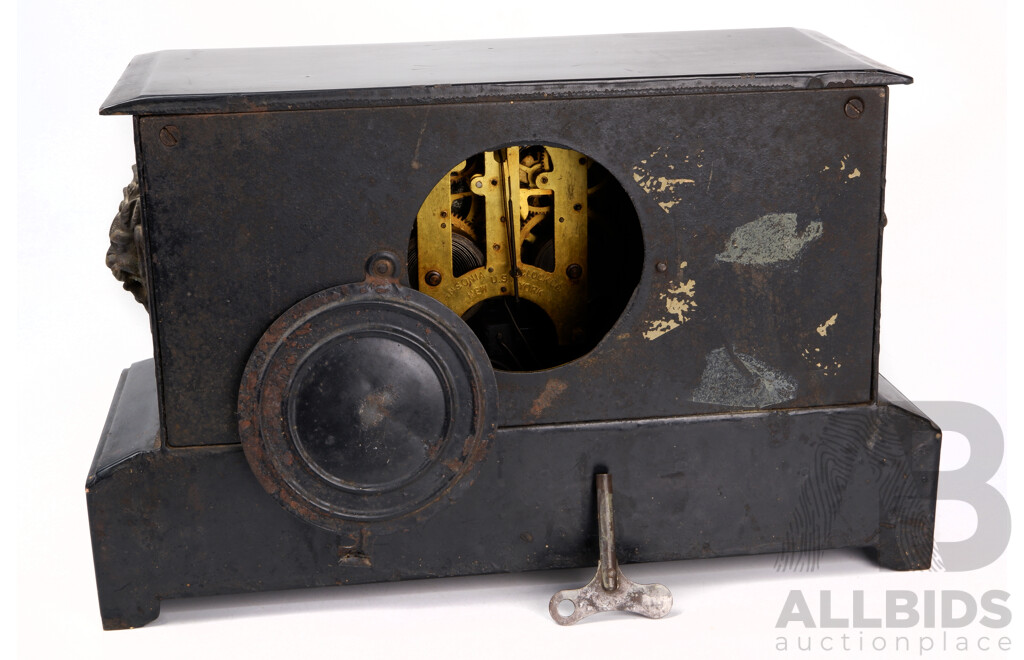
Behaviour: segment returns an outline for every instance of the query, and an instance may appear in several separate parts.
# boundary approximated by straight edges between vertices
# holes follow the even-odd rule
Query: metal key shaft
[[[594,578],[585,586],[579,589],[560,591],[553,595],[549,603],[549,612],[554,620],[561,625],[571,625],[595,613],[606,611],[628,611],[651,618],[662,618],[671,610],[673,599],[668,588],[660,584],[637,584],[626,578],[619,569],[615,548],[611,474],[597,474],[596,479],[599,538],[599,564]],[[563,615],[557,610],[562,601],[569,601],[575,606],[571,614]]]

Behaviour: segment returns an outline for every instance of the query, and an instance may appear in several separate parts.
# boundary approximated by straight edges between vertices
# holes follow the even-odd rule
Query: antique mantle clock
[[[877,373],[888,88],[911,80],[816,33],[792,28],[360,46],[164,51],[135,57],[100,111],[134,116],[136,171],[113,224],[107,265],[150,313],[155,356],[123,372],[88,478],[87,495],[101,614],[105,628],[136,627],[156,618],[162,598],[592,565],[599,554],[594,475],[615,474],[619,559],[634,562],[847,547],[874,548],[880,565],[902,571],[930,566],[941,433]]]

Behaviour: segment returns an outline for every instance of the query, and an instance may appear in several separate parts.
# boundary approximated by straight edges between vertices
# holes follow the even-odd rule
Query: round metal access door
[[[335,532],[347,532],[360,523],[384,524],[420,514],[451,500],[470,483],[473,470],[483,457],[493,436],[497,387],[489,360],[475,335],[451,310],[429,297],[386,280],[369,278],[366,282],[327,289],[302,300],[278,318],[260,339],[244,371],[238,402],[240,436],[247,459],[261,485],[287,509],[311,523]]]

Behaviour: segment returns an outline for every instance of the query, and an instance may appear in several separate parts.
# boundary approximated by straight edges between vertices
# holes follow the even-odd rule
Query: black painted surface
[[[141,432],[148,420],[139,416],[139,434],[126,427],[101,439],[101,446],[135,444],[136,454],[109,474],[89,480],[88,498],[101,612],[106,628],[141,626],[157,616],[160,599],[287,588],[594,565],[598,554],[592,476],[600,468],[614,474],[618,553],[624,563],[847,547],[875,547],[883,566],[902,570],[926,568],[930,563],[939,452],[938,431],[928,420],[882,400],[877,405],[586,425],[563,425],[501,431],[472,486],[428,519],[379,535],[371,523],[365,535],[339,536],[312,526],[289,513],[258,486],[239,447],[159,449]],[[137,399],[153,393],[127,387],[111,409],[139,408]]]
[[[133,364],[131,368],[123,371],[114,395],[114,405],[112,405],[101,436],[101,441],[94,456],[90,479],[103,476],[137,453],[151,450],[158,446],[160,425],[154,359],[149,359]],[[126,390],[132,393],[131,397],[121,402],[121,395]]]
[[[606,167],[630,195],[640,220],[646,253],[641,280],[623,315],[593,352],[563,367],[535,373],[499,373],[501,425],[641,418],[718,412],[759,407],[743,399],[714,403],[693,399],[715,350],[753,358],[794,383],[793,396],[772,407],[805,407],[870,401],[872,391],[886,96],[884,87],[860,90],[867,108],[855,121],[843,114],[849,90],[834,90],[516,103],[141,118],[139,123],[146,225],[151,255],[151,301],[168,443],[175,446],[236,443],[234,409],[242,369],[258,338],[275,319],[299,299],[329,287],[362,280],[364,260],[381,249],[403,256],[418,208],[437,180],[460,160],[502,142],[562,144],[586,153]],[[821,222],[821,234],[791,259],[763,265],[726,262],[734,231],[766,215],[795,213],[798,234]],[[665,305],[681,284],[695,281],[690,320],[653,341],[643,337],[657,320],[674,318]],[[180,142],[170,149],[160,142],[160,129],[170,121],[180,130]],[[679,184],[675,194],[661,189],[660,178],[693,180]],[[838,318],[825,337],[816,330],[835,314]]]
[[[103,114],[166,114],[230,112],[457,102],[503,98],[642,95],[730,90],[813,89],[829,86],[852,87],[909,83],[910,78],[856,53],[815,32],[790,28],[558,37],[430,43],[273,48],[163,51],[136,56],[101,108]]]
[[[296,447],[319,473],[344,487],[377,488],[406,480],[423,468],[440,439],[444,439],[449,412],[444,386],[433,366],[409,346],[390,338],[367,336],[338,338],[321,347],[297,376],[290,395],[292,406],[289,422]]]

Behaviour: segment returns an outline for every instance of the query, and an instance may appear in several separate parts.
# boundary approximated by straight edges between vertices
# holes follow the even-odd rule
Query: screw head
[[[160,142],[167,147],[174,147],[180,141],[180,131],[178,127],[173,125],[168,125],[161,128],[158,135]]]
[[[844,108],[844,112],[846,116],[852,119],[856,119],[860,117],[864,110],[864,103],[862,99],[858,97],[852,97],[846,101]]]
[[[667,263],[662,261],[656,263],[655,268],[657,272],[662,273],[666,272],[668,268]]]
[[[367,276],[372,278],[376,277],[391,278],[396,274],[398,267],[398,260],[396,256],[390,252],[382,251],[374,254],[369,257],[365,263],[365,269]]]
[[[435,270],[431,270],[425,274],[424,281],[430,286],[438,286],[442,280],[442,276],[439,272]]]
[[[566,273],[569,278],[574,280],[578,279],[582,276],[583,272],[582,267],[578,264],[571,264],[566,268]]]

